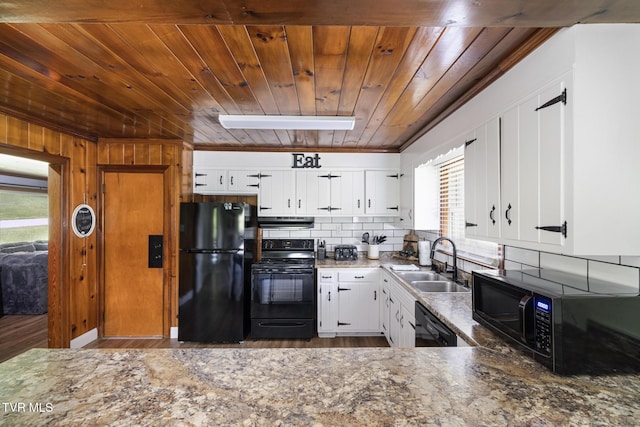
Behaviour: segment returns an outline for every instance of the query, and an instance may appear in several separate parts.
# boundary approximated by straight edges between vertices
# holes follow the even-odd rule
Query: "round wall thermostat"
[[[75,235],[82,238],[87,237],[93,232],[95,228],[96,218],[95,213],[91,206],[84,204],[80,204],[74,209],[72,217],[72,227]]]

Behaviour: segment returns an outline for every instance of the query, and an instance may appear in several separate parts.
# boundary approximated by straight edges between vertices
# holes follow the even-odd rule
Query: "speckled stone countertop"
[[[576,376],[560,377],[507,345],[471,318],[471,294],[419,294],[405,283],[407,289],[473,347],[400,349],[394,348],[237,349],[56,350],[33,349],[0,365],[0,425],[21,426],[43,425],[182,426],[228,425],[239,426],[415,426],[432,425],[455,426],[526,426],[603,425],[631,426],[640,423],[640,375]],[[379,259],[347,263],[351,267],[388,267],[402,260],[383,256]],[[346,261],[334,266],[329,259],[322,267],[347,267]]]
[[[187,425],[290,426],[405,426],[444,425],[448,426],[589,425],[636,425],[640,419],[640,376],[602,377],[557,377],[531,360],[517,359],[483,347],[402,349],[382,348],[336,349],[249,349],[31,350],[0,365],[0,424],[14,426],[56,425],[73,426]]]

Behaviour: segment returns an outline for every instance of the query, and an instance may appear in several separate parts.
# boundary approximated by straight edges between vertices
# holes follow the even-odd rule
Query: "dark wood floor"
[[[22,353],[32,348],[47,348],[48,344],[47,319],[47,314],[42,315],[5,315],[0,318],[0,363]]]
[[[228,344],[215,344],[188,342],[182,342],[172,339],[100,339],[89,344],[83,348],[329,348],[352,347],[389,347],[384,336],[375,336],[373,337],[349,337],[321,338],[315,337],[310,340],[258,340],[254,341],[250,337],[242,343]]]
[[[352,347],[389,347],[383,335],[373,337],[352,337],[320,338],[316,337],[310,340],[253,340],[249,337],[245,342],[236,344],[208,344],[189,342],[180,342],[174,339],[99,339],[89,344],[84,348],[329,348]],[[0,318],[0,363],[33,348],[47,348],[47,314],[35,316],[7,315]]]

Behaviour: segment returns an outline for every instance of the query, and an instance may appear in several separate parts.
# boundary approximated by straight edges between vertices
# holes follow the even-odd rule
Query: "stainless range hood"
[[[260,228],[269,229],[286,229],[290,230],[295,229],[308,229],[314,227],[314,217],[258,217],[258,224]]]

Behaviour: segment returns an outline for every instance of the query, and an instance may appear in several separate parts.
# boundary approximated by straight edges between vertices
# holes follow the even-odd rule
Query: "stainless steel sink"
[[[444,278],[436,272],[430,271],[405,271],[403,272],[396,272],[397,275],[403,279],[408,282],[417,281],[426,281],[443,280]]]
[[[469,292],[469,289],[454,282],[448,281],[436,280],[438,281],[413,281],[409,282],[412,287],[421,292],[431,293],[432,292]]]

